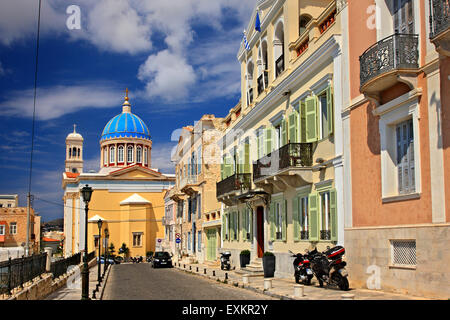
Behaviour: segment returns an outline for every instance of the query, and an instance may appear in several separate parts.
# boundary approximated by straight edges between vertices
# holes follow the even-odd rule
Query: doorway
[[[262,206],[258,206],[256,211],[257,215],[257,224],[256,228],[257,232],[257,252],[258,258],[262,258],[264,253],[264,209]]]

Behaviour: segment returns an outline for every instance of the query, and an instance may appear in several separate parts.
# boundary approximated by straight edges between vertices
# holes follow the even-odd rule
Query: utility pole
[[[25,256],[29,256],[29,249],[30,231],[30,225],[31,207],[31,196],[30,192],[28,192],[27,197],[27,224],[26,237],[25,252]]]

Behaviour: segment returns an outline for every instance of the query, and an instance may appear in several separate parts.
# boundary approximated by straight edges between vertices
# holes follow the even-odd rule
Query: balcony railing
[[[256,180],[269,176],[275,175],[280,170],[288,168],[295,168],[312,166],[312,158],[313,152],[312,147],[312,143],[289,143],[279,149],[256,161],[253,165],[253,179]]]
[[[183,177],[180,181],[180,189],[183,189],[186,185],[193,184],[197,183],[197,175],[191,175],[189,176]]]
[[[418,69],[418,63],[419,54],[418,47],[418,35],[412,34],[395,34],[378,42],[366,50],[360,57],[360,78],[361,88],[370,80],[380,75],[394,70],[403,69]]]
[[[450,12],[450,0],[430,0],[430,40],[436,36],[450,27],[449,10]]]
[[[276,77],[278,77],[284,70],[284,54],[282,54],[276,61],[275,65],[276,67]]]
[[[249,190],[251,187],[251,173],[241,173],[239,174],[235,174],[221,181],[216,184],[216,192],[217,198],[225,194],[229,193],[233,191],[244,190]]]

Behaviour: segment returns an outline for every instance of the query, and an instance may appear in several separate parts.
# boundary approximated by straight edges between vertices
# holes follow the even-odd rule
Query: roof
[[[100,220],[105,221],[106,219],[98,215],[96,215],[92,217],[87,221],[90,222],[96,222]]]
[[[65,172],[65,173],[68,179],[69,178],[76,178],[81,174],[79,173]]]
[[[139,204],[151,204],[151,202],[150,202],[138,194],[136,193],[134,194],[121,202],[120,201],[120,205]]]
[[[47,242],[60,242],[61,240],[54,239],[45,237],[44,238],[43,236],[42,241]]]

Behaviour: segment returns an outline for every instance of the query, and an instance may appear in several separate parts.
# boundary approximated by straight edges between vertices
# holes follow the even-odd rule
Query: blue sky
[[[35,196],[34,208],[46,221],[63,216],[62,207],[37,199],[42,199],[62,204],[61,181],[65,157],[65,138],[73,129],[73,124],[77,123],[77,131],[83,135],[85,170],[99,168],[99,139],[105,123],[121,111],[125,87],[129,88],[132,111],[141,117],[149,127],[153,139],[152,166],[168,173],[174,173],[170,159],[170,151],[176,142],[171,140],[172,133],[183,126],[191,124],[205,113],[223,117],[240,99],[240,67],[236,57],[242,38],[242,31],[247,25],[256,0],[101,0],[43,0],[41,26],[35,136],[35,151],[33,157],[32,192]],[[0,115],[2,122],[0,129],[0,194],[19,194],[20,205],[26,205],[30,160],[37,17],[38,0],[1,0],[0,5]],[[68,30],[66,23],[70,15],[65,12],[71,4],[80,7],[81,29]]]

